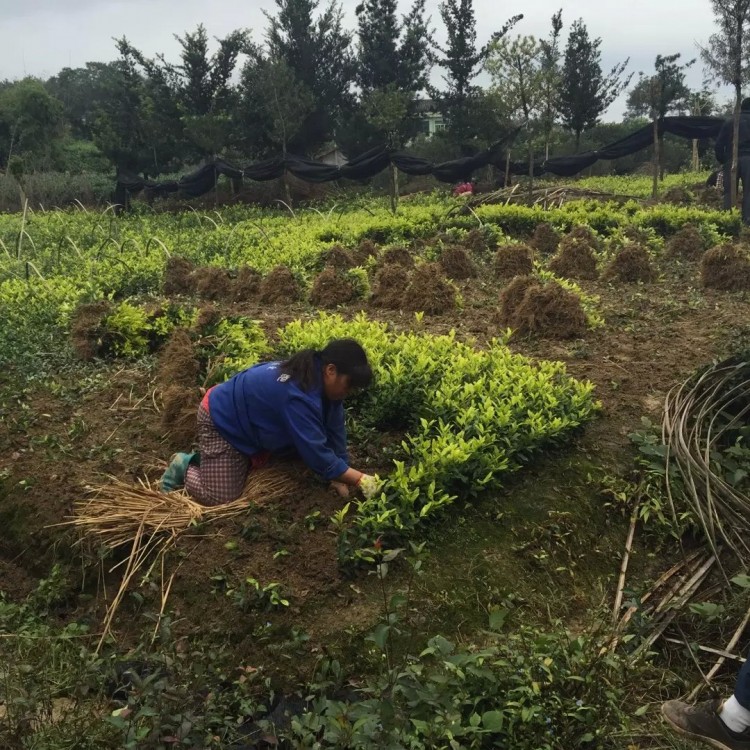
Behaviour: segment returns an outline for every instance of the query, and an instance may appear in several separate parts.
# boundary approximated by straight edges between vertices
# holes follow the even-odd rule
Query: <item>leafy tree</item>
[[[494,89],[514,115],[520,116],[523,122],[527,124],[536,117],[542,105],[544,80],[542,66],[542,50],[540,42],[534,36],[519,36],[512,40],[502,39],[492,43],[486,67],[492,79]]]
[[[181,47],[180,64],[173,66],[163,63],[166,70],[175,77],[174,86],[180,107],[184,114],[198,116],[228,111],[234,103],[234,95],[230,82],[238,62],[239,55],[247,49],[249,42],[247,31],[235,30],[223,39],[217,39],[218,49],[213,55],[209,56],[207,31],[201,23],[194,33],[187,33],[182,37],[174,35]]]
[[[244,93],[244,104],[247,110],[254,110],[260,117],[261,135],[267,143],[276,149],[280,149],[285,159],[290,141],[297,135],[314,107],[314,97],[304,84],[297,80],[292,69],[285,60],[257,55],[254,60],[247,63],[243,71],[242,86]],[[285,175],[284,184],[288,201],[291,202],[290,190]]]
[[[580,146],[580,135],[586,129],[592,127],[598,122],[600,117],[626,87],[630,81],[632,74],[623,78],[629,59],[614,66],[608,74],[604,74],[601,67],[601,38],[591,39],[584,22],[580,19],[573,23],[564,54],[564,60],[561,73],[558,106],[563,126],[575,134],[576,148]]]
[[[750,74],[750,54],[748,53],[750,36],[750,0],[711,0],[712,7],[718,31],[710,36],[707,46],[701,49],[701,56],[708,72],[715,81],[733,86],[735,93],[734,126],[733,148],[730,185],[733,206],[736,199],[738,150],[740,113],[742,97],[742,86]]]
[[[22,157],[24,166],[51,168],[55,150],[60,144],[65,133],[64,109],[61,102],[51,95],[46,89],[42,81],[30,76],[19,81],[3,86],[0,91],[0,159],[5,165],[9,164],[14,156]]]
[[[111,95],[100,102],[96,109],[92,129],[94,141],[98,147],[118,169],[140,172],[150,176],[156,176],[169,167],[183,149],[179,116],[165,83],[157,79],[148,78],[140,72],[138,58],[126,39],[117,41],[120,57],[110,68],[105,82]]]
[[[490,50],[490,44],[477,48],[477,36],[473,0],[444,0],[440,6],[441,17],[446,28],[448,41],[445,48],[438,48],[443,57],[437,62],[447,70],[443,77],[448,89],[442,94],[432,88],[431,93],[448,124],[450,136],[459,143],[475,136],[478,128],[477,105],[481,89],[472,83],[481,70]],[[524,16],[516,15],[507,21],[503,28],[492,36],[495,41],[503,37]]]
[[[549,148],[557,117],[557,102],[560,79],[560,68],[559,63],[561,55],[559,42],[563,24],[562,19],[562,10],[558,10],[551,18],[551,29],[548,39],[539,41],[542,78],[542,90],[541,95],[542,101],[540,117],[545,149],[545,159],[549,158]]]
[[[173,65],[161,55],[153,59],[147,58],[124,39],[118,40],[118,49],[144,77],[146,93],[167,132],[177,140],[188,139],[196,156],[215,155],[231,142],[232,136],[229,117],[237,103],[237,95],[230,83],[241,53],[252,50],[247,32],[239,30],[233,32],[223,39],[218,39],[218,48],[213,55],[209,55],[208,36],[204,25],[199,25],[195,32],[175,36],[181,47],[179,63]]]
[[[512,40],[502,39],[493,42],[486,65],[493,82],[493,91],[507,108],[510,116],[521,120],[526,130],[527,146],[530,172],[533,176],[533,143],[535,127],[543,107],[544,75],[541,43],[532,36],[519,36]]]
[[[425,0],[416,0],[408,14],[399,20],[396,14],[396,0],[364,0],[356,9],[358,20],[357,80],[362,91],[362,102],[371,101],[375,91],[381,91],[385,100],[406,102],[406,107],[403,118],[395,130],[383,131],[381,119],[368,117],[365,108],[361,108],[359,148],[363,142],[386,139],[401,145],[417,131],[414,117],[416,94],[427,89],[429,73],[433,61],[432,32],[425,16]]]
[[[667,56],[657,55],[654,66],[656,72],[649,77],[640,72],[638,81],[628,95],[626,114],[632,117],[648,116],[654,122],[672,112],[682,113],[687,109],[690,92],[685,82],[685,72],[696,60],[692,60],[679,65],[680,53]],[[663,133],[656,144],[656,158],[658,170],[662,181],[664,177],[663,146]]]
[[[314,98],[314,107],[301,132],[305,137],[299,140],[299,148],[308,152],[331,137],[342,112],[349,111],[353,103],[351,88],[356,73],[351,49],[352,35],[343,28],[341,7],[331,0],[317,19],[312,18],[319,7],[319,0],[276,0],[277,15],[266,14],[270,24],[267,35],[269,53],[272,58],[285,61],[298,81],[304,85]]]
[[[116,74],[116,63],[89,62],[82,68],[64,68],[55,76],[49,79],[45,84],[48,91],[63,104],[65,118],[70,127],[71,135],[76,138],[92,140],[93,136],[93,126],[98,108],[112,95],[111,86],[112,77]]]
[[[258,121],[260,137],[271,146],[281,150],[282,155],[286,156],[290,142],[304,125],[305,121],[315,105],[314,97],[309,89],[295,77],[294,72],[286,60],[258,55],[244,66],[240,87],[243,98],[244,112],[254,113]]]
[[[695,63],[695,59],[679,65],[680,53],[666,56],[657,55],[654,66],[655,73],[649,77],[640,72],[638,81],[628,94],[626,115],[636,117],[647,116],[653,119],[662,118],[671,113],[684,113],[689,107],[690,90],[685,82],[686,71]]]

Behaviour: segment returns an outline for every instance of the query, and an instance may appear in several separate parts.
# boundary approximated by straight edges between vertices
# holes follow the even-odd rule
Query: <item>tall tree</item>
[[[655,134],[654,149],[655,175],[658,171],[660,178],[664,180],[663,134],[659,134],[657,122],[671,112],[682,113],[688,108],[690,92],[685,82],[686,72],[694,63],[694,59],[680,65],[680,53],[666,56],[657,55],[654,66],[655,74],[647,76],[640,72],[638,81],[628,94],[626,114],[636,117],[647,116],[653,121]],[[656,193],[656,181],[653,189]]]
[[[110,67],[106,85],[111,95],[102,100],[96,108],[92,131],[95,144],[118,168],[140,172],[154,177],[173,165],[172,160],[182,151],[181,130],[179,114],[170,92],[163,81],[148,77],[143,73],[136,53],[124,37],[116,43],[121,57]]]
[[[641,72],[638,81],[628,94],[626,115],[637,117],[646,116],[662,118],[671,113],[684,113],[689,107],[690,91],[686,83],[686,71],[695,63],[695,59],[679,64],[681,55],[677,53],[668,56],[657,55],[654,64],[654,74],[648,76]]]
[[[575,135],[577,150],[580,145],[580,136],[583,131],[597,124],[601,116],[627,86],[632,78],[632,74],[624,76],[630,58],[614,66],[608,74],[603,73],[601,65],[601,38],[591,39],[584,22],[580,19],[573,23],[564,54],[564,60],[561,73],[558,107],[563,125]]]
[[[261,55],[257,55],[254,60],[248,62],[243,71],[241,87],[244,93],[245,107],[256,112],[262,128],[261,135],[275,150],[280,149],[283,157],[286,157],[290,142],[303,127],[306,120],[314,106],[314,97],[304,84],[296,79],[294,72],[285,60]],[[284,180],[287,199],[291,204],[291,195],[285,173]]]
[[[540,41],[540,53],[542,77],[542,106],[540,117],[545,149],[545,159],[549,158],[549,151],[552,135],[557,117],[557,106],[558,90],[560,82],[560,68],[559,63],[561,55],[560,46],[560,36],[563,26],[561,9],[551,17],[551,30],[548,38]]]
[[[510,111],[527,124],[537,117],[541,109],[544,80],[542,66],[542,52],[540,43],[534,36],[519,36],[514,39],[503,39],[492,43],[486,67],[492,79],[494,90],[506,103]]]
[[[241,87],[247,107],[254,110],[263,123],[263,136],[268,143],[281,150],[283,156],[286,156],[290,142],[301,128],[314,105],[314,97],[304,84],[296,78],[294,72],[284,59],[273,58],[269,56],[259,55],[245,65],[242,75]]]
[[[112,94],[110,86],[116,63],[89,62],[82,68],[64,68],[55,76],[49,79],[45,84],[48,91],[63,104],[66,119],[70,126],[72,137],[91,140],[93,136],[92,130],[97,110]]]
[[[376,90],[391,87],[413,99],[417,93],[427,88],[430,69],[433,61],[432,34],[428,20],[425,16],[425,0],[416,0],[407,15],[400,19],[396,15],[397,5],[396,0],[365,0],[356,9],[358,21],[357,81],[364,96]]]
[[[179,122],[173,129],[180,129],[179,137],[187,136],[197,156],[214,155],[231,141],[230,115],[238,100],[231,82],[240,55],[252,49],[247,32],[236,30],[223,39],[217,39],[218,48],[211,56],[207,31],[202,24],[195,31],[182,36],[174,35],[181,47],[178,64],[168,62],[162,54],[153,59],[147,58],[124,39],[117,41],[121,54],[130,58],[142,70],[152,99],[166,118],[177,117]],[[213,134],[207,140],[206,133]]]
[[[33,167],[52,168],[53,151],[64,135],[65,125],[63,107],[60,101],[49,94],[41,80],[28,77],[3,87],[0,91],[0,163],[8,165],[15,156],[22,158],[25,164]]]
[[[512,40],[502,38],[492,43],[486,66],[493,82],[493,91],[509,110],[511,116],[522,122],[526,132],[529,167],[529,175],[533,180],[534,150],[534,137],[539,115],[543,109],[544,80],[544,72],[542,64],[542,50],[540,42],[532,36],[519,36]]]
[[[477,98],[481,89],[472,83],[481,71],[490,49],[490,44],[477,48],[477,34],[473,0],[444,0],[439,7],[441,16],[447,32],[447,45],[439,50],[443,57],[437,61],[446,71],[443,77],[447,87],[442,94],[431,88],[431,92],[447,122],[450,135],[458,142],[462,142],[475,135],[477,130],[476,111]],[[523,16],[518,14],[507,21],[505,25],[493,35],[493,41],[504,37]]]
[[[750,0],[711,0],[712,7],[718,31],[710,36],[707,46],[701,49],[701,56],[708,72],[715,81],[733,86],[735,93],[734,130],[730,185],[732,206],[736,201],[740,113],[742,98],[742,85],[747,80],[750,69],[750,56],[747,51],[750,46]]]
[[[332,0],[318,16],[313,18],[319,6],[319,0],[276,0],[277,15],[266,13],[269,23],[267,38],[269,53],[273,59],[284,60],[294,74],[296,80],[303,84],[314,97],[314,107],[298,137],[300,149],[308,152],[332,137],[342,113],[350,110],[353,103],[351,88],[355,75],[355,68],[351,49],[352,35],[343,28],[341,7]]]

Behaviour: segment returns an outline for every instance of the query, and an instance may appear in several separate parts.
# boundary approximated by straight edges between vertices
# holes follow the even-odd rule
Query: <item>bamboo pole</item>
[[[658,186],[660,163],[660,149],[659,136],[658,117],[655,117],[653,123],[653,146],[654,150],[653,167],[653,173],[652,196],[655,200],[658,194]]]
[[[631,516],[629,529],[624,552],[621,564],[618,586],[613,609],[613,625],[617,625],[618,615],[622,602],[627,570],[634,537],[635,530],[638,518],[639,502],[636,505]]]
[[[750,607],[733,635],[724,652],[731,653],[736,646],[750,621]],[[710,684],[711,679],[715,676],[728,657],[722,654],[705,677],[706,682]],[[689,701],[694,700],[701,691],[703,687],[703,683],[699,683],[691,692],[688,698]]]

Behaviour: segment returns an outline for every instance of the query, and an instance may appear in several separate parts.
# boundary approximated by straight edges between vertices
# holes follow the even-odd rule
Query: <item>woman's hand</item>
[[[338,481],[332,480],[329,486],[337,492],[340,497],[344,498],[348,498],[350,493],[348,484],[343,483]]]

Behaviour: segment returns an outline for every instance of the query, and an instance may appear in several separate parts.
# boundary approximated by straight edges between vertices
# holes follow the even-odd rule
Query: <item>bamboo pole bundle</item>
[[[750,411],[750,362],[740,358],[733,358],[709,367],[699,377],[692,377],[672,390],[666,398],[662,428],[662,441],[667,448],[666,463],[666,488],[673,515],[677,517],[675,500],[676,488],[673,477],[678,476],[681,480],[680,494],[694,514],[715,554],[722,540],[746,566],[750,559],[750,497],[737,487],[732,485],[716,471],[715,456],[723,438],[746,422]]]

